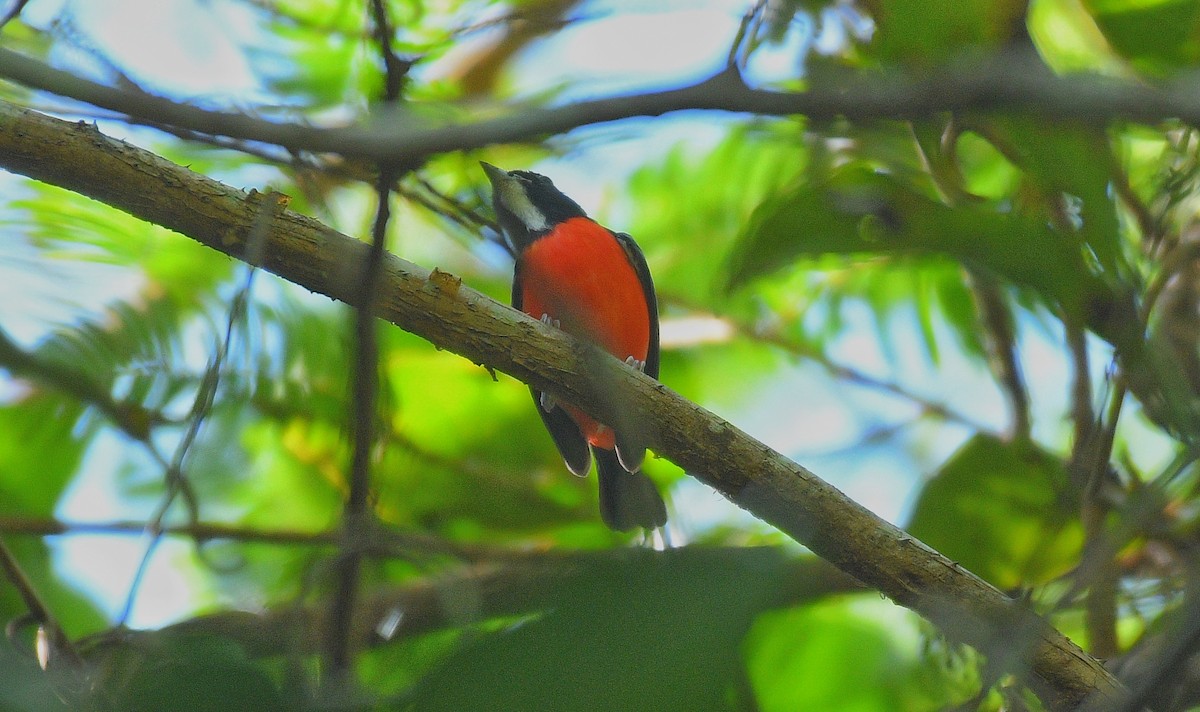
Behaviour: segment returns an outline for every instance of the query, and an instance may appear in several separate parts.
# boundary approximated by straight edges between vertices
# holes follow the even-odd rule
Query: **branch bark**
[[[1118,118],[1152,124],[1172,117],[1200,127],[1200,98],[1185,78],[1165,88],[1142,82],[1086,74],[1054,75],[1034,53],[1010,52],[976,63],[921,75],[883,74],[860,75],[833,86],[816,86],[804,92],[783,92],[750,88],[733,67],[696,83],[675,89],[582,101],[551,108],[518,107],[499,117],[458,124],[430,127],[412,116],[396,111],[379,110],[367,125],[327,128],[270,121],[232,112],[209,110],[152,95],[95,83],[0,47],[0,78],[113,111],[144,123],[283,146],[289,149],[328,152],[402,166],[416,166],[434,155],[564,133],[571,129],[633,117],[657,116],[683,110],[703,110],[777,116],[805,115],[811,120],[902,118],[919,118],[949,111],[1024,113],[1044,117],[1089,122],[1107,122]]]
[[[508,374],[611,423],[634,421],[644,426],[648,445],[756,516],[781,529],[835,566],[934,622],[950,637],[970,644],[1027,678],[1051,709],[1073,709],[1087,701],[1112,707],[1126,694],[1101,665],[1032,611],[899,529],[883,521],[804,468],[650,378],[466,286],[450,274],[425,268],[387,254],[374,311],[378,316],[447,350]],[[252,254],[246,242],[265,196],[236,190],[120,141],[103,136],[92,125],[66,122],[0,102],[0,167],[73,190],[173,230],[238,259],[259,255],[258,266],[314,291],[348,303],[355,300],[369,246],[291,211],[278,210],[267,230],[264,244]]]

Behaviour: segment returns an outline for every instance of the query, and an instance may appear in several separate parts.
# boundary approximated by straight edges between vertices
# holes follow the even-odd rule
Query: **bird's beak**
[[[494,189],[498,189],[500,185],[513,180],[511,176],[509,176],[508,172],[494,165],[481,161],[480,164],[488,178]]]

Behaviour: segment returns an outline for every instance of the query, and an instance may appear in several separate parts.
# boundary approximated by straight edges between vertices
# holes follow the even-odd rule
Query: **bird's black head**
[[[579,205],[556,188],[549,178],[539,174],[523,170],[507,171],[486,163],[481,164],[493,188],[493,204],[498,220],[514,251],[518,254],[539,237],[544,236],[558,224],[573,217],[587,217]]]

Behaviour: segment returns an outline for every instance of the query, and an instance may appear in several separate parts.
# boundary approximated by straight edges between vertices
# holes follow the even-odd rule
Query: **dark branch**
[[[371,463],[375,440],[376,395],[378,391],[379,348],[371,306],[377,299],[390,215],[390,198],[396,175],[394,166],[380,164],[376,187],[377,203],[370,250],[361,270],[361,288],[353,304],[356,308],[353,315],[354,367],[349,415],[352,444],[349,490],[344,509],[345,545],[337,563],[337,588],[330,605],[330,624],[326,631],[327,657],[334,680],[343,683],[350,664],[350,627],[358,595],[362,555],[360,544],[367,530],[369,496],[371,491]],[[371,0],[371,5],[376,37],[382,54],[385,79],[385,101],[392,104],[400,98],[405,75],[411,64],[404,66],[392,50],[392,29],[383,0]]]
[[[50,654],[63,656],[70,664],[78,665],[80,661],[78,654],[47,606],[41,601],[32,584],[4,542],[0,539],[0,571],[14,588],[25,604],[31,619],[42,627],[50,645]]]
[[[918,118],[948,111],[1023,113],[1057,119],[1098,122],[1120,119],[1151,123],[1173,118],[1200,126],[1200,95],[1184,84],[1163,89],[1146,83],[1085,74],[1055,76],[1034,56],[1023,54],[998,55],[985,62],[918,75],[864,74],[836,86],[818,86],[806,92],[781,92],[749,88],[736,71],[728,69],[696,84],[676,89],[584,101],[546,109],[516,107],[504,117],[430,128],[397,110],[373,116],[370,126],[319,128],[293,123],[278,123],[236,113],[208,110],[149,94],[118,89],[84,79],[0,47],[0,76],[22,85],[105,108],[152,125],[166,125],[207,134],[275,144],[295,150],[338,153],[347,156],[414,166],[435,155],[563,133],[575,128],[633,117],[657,116],[681,110],[705,110],[775,116],[803,115],[818,120],[846,117],[851,119]]]
[[[454,543],[434,536],[397,532],[379,528],[372,531],[360,547],[364,554],[378,558],[403,558],[446,557],[470,562],[515,557],[521,554],[504,548]],[[161,526],[161,536],[187,537],[199,543],[218,541],[269,544],[281,546],[332,547],[344,543],[345,533],[339,530],[312,531],[252,528],[209,522],[195,522],[186,524]],[[80,535],[118,535],[143,536],[153,522],[125,521],[95,522],[63,521],[54,519],[0,516],[0,533],[39,536]]]

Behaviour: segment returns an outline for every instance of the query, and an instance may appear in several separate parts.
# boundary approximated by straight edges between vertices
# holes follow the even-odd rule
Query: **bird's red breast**
[[[560,223],[549,234],[534,241],[521,253],[519,268],[522,310],[537,319],[545,314],[558,321],[561,329],[577,337],[595,343],[622,360],[631,356],[640,361],[646,361],[650,342],[650,316],[644,289],[622,246],[611,232],[588,218],[576,217]],[[577,408],[563,404],[591,444],[606,449],[614,448],[613,432]]]

